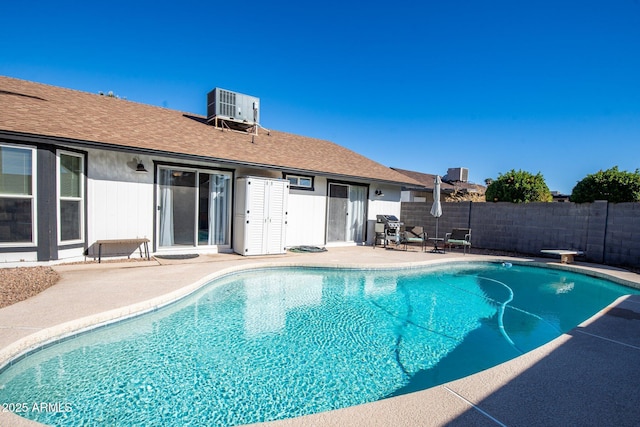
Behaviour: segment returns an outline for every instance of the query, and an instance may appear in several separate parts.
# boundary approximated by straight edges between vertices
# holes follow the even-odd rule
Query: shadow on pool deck
[[[470,378],[452,383],[447,387],[475,405],[481,410],[507,426],[532,425],[559,426],[637,426],[640,422],[640,398],[638,394],[638,379],[640,372],[640,322],[620,316],[615,312],[621,310],[636,317],[640,316],[640,296],[635,295],[617,302],[614,307],[603,311],[598,317],[586,322],[544,347],[513,361],[510,365],[479,373]],[[459,425],[456,420],[449,425]],[[474,408],[466,412],[477,412]]]
[[[270,426],[526,426],[536,425],[555,426],[630,426],[640,425],[640,396],[637,390],[640,374],[640,295],[622,298],[578,327],[542,347],[488,370],[433,388],[368,404],[293,419],[264,423]],[[77,319],[97,319],[105,313],[117,314],[131,306],[141,307],[149,302],[191,288],[203,278],[220,271],[259,265],[280,265],[284,264],[373,266],[412,265],[449,260],[498,260],[506,258],[449,253],[445,255],[418,252],[351,247],[347,248],[330,248],[327,252],[315,254],[288,254],[284,256],[246,258],[229,254],[203,256],[187,260],[159,260],[150,262],[56,266],[62,277],[58,284],[35,297],[0,310],[0,364],[7,360],[8,349],[35,336],[44,337],[53,325],[68,325],[72,329],[82,325]],[[622,279],[640,283],[640,275],[602,266],[579,264],[569,268],[613,274]],[[0,425],[39,425],[9,413],[0,413]],[[519,259],[524,262],[537,261],[556,267],[565,268],[547,259]]]

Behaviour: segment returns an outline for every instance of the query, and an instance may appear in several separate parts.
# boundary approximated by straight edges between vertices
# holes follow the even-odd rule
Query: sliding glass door
[[[158,214],[157,223],[158,243],[160,248],[175,247],[218,246],[230,245],[231,190],[231,173],[192,169],[160,166],[158,170]]]
[[[199,173],[199,180],[198,245],[229,245],[229,235],[231,199],[231,189],[230,187],[231,179],[230,175]]]
[[[367,195],[367,187],[363,186],[335,183],[329,183],[329,193],[327,213],[327,234],[326,239],[328,243],[333,242],[355,242],[360,243],[365,240],[366,215]]]

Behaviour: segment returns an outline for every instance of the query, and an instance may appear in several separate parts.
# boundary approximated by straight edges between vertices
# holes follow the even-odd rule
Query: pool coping
[[[0,371],[5,369],[37,349],[54,343],[80,333],[156,310],[180,300],[197,291],[212,280],[238,272],[257,269],[291,267],[356,269],[361,270],[417,269],[424,267],[454,263],[499,262],[554,268],[581,273],[610,280],[628,286],[640,289],[640,276],[629,274],[625,270],[611,269],[605,266],[586,265],[567,265],[541,260],[500,256],[459,257],[448,259],[430,259],[424,261],[382,265],[375,263],[321,262],[312,262],[291,260],[255,261],[225,267],[204,276],[190,284],[153,298],[114,309],[97,313],[48,327],[27,335],[0,349]],[[471,403],[452,389],[454,385],[482,375],[477,373],[463,379],[425,390],[401,396],[347,408],[285,420],[270,422],[264,425],[313,425],[319,422],[324,425],[333,424],[332,419],[341,420],[338,425],[371,425],[371,418],[366,418],[354,424],[359,418],[354,414],[376,412],[380,410],[389,412],[389,405],[403,406],[403,402],[410,402],[418,398],[423,401],[422,405],[429,409],[424,400],[431,402],[438,401],[451,403],[455,410],[443,411],[456,415],[447,422],[452,422],[467,412]],[[511,371],[511,366],[544,358],[548,351],[564,344],[573,331],[557,338],[544,346],[483,372],[505,369]],[[578,329],[595,322],[613,308],[625,303],[628,297],[623,297],[577,327]],[[414,408],[414,414],[409,416],[410,424],[421,416],[433,416],[423,413],[424,409]],[[483,422],[487,422],[487,414],[483,414],[475,409],[472,414],[474,419],[479,413]],[[497,419],[490,421],[491,425],[501,424]],[[38,424],[20,417],[17,417],[34,425]],[[396,413],[393,418],[402,425]]]
[[[40,330],[23,338],[0,350],[0,372],[35,351],[46,346],[52,345],[69,337],[158,310],[183,299],[196,292],[212,281],[228,275],[245,271],[276,268],[324,268],[350,270],[357,270],[380,271],[401,269],[406,270],[418,269],[431,266],[444,265],[453,263],[504,262],[505,257],[490,258],[483,260],[473,259],[469,260],[463,259],[432,260],[395,266],[391,265],[367,264],[357,263],[353,264],[281,262],[259,262],[247,265],[228,267],[210,274],[187,286],[151,299],[83,317],[46,328]],[[552,264],[534,261],[517,259],[508,259],[512,264],[551,268],[579,273],[609,280],[619,284],[640,289],[640,282],[635,282],[601,272],[596,269],[563,264]]]

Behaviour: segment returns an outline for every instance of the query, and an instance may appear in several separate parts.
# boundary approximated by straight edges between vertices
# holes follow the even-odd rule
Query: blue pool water
[[[522,266],[481,263],[417,270],[372,271],[316,269],[274,269],[245,272],[224,277],[187,298],[158,311],[85,333],[35,352],[0,373],[0,403],[27,418],[54,425],[158,425],[235,425],[292,417],[369,402],[437,385],[494,366],[539,346],[568,331],[622,295],[640,292],[606,281],[568,272]]]

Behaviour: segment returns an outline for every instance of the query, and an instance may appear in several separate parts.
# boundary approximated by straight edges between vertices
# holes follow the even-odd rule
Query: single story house
[[[401,187],[420,184],[413,179],[332,142],[259,128],[251,132],[213,126],[205,117],[116,98],[0,76],[0,262],[71,260],[95,256],[99,240],[146,238],[154,254],[214,253],[234,251],[234,236],[243,232],[244,213],[238,207],[238,193],[245,197],[246,177],[259,177],[286,184],[283,240],[285,247],[304,245],[318,246],[373,243],[376,214],[400,215]]]
[[[484,195],[486,191],[486,187],[482,185],[471,183],[466,180],[467,171],[461,175],[459,172],[466,168],[449,168],[448,173],[441,177],[441,201],[480,200],[484,201]],[[436,175],[396,168],[392,167],[392,169],[410,178],[419,183],[419,185],[403,185],[401,201],[405,202],[433,202],[433,193]]]

